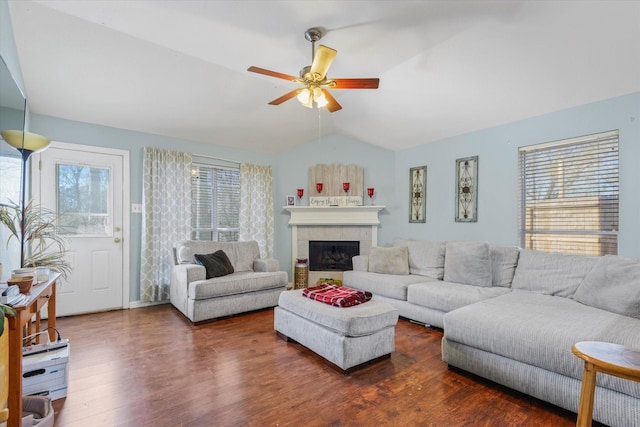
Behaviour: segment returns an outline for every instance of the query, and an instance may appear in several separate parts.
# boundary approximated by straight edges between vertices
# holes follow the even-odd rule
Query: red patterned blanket
[[[349,307],[361,304],[371,300],[372,296],[371,292],[357,290],[349,288],[326,283],[319,284],[321,285],[303,289],[302,296],[337,307]]]

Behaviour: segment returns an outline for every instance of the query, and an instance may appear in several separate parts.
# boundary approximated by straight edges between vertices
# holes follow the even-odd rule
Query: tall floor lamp
[[[21,195],[20,199],[21,219],[20,263],[21,269],[24,265],[25,227],[26,185],[26,165],[29,158],[34,152],[42,151],[48,147],[51,141],[45,137],[34,133],[17,130],[5,130],[0,132],[4,140],[10,145],[16,148],[21,154],[22,158],[21,181]]]

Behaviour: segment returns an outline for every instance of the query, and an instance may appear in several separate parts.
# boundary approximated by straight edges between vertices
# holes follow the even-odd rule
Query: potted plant
[[[16,312],[12,307],[2,304],[0,304],[0,336],[2,336],[4,331],[4,320],[5,316],[8,316],[15,317],[17,313]]]
[[[53,212],[36,205],[31,200],[22,210],[19,205],[0,205],[0,223],[7,227],[10,233],[8,241],[15,238],[21,246],[21,267],[46,267],[61,274],[65,278],[71,273],[72,267],[65,258],[67,241],[57,224],[57,215]]]

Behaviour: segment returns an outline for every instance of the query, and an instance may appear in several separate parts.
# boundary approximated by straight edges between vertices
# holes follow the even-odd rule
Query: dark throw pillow
[[[233,273],[234,269],[232,264],[224,251],[219,250],[211,254],[194,254],[195,262],[205,267],[206,271],[206,279],[224,276]]]

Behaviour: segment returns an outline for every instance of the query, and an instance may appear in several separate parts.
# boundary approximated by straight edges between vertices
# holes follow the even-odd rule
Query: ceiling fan
[[[300,78],[289,75],[253,66],[249,67],[248,71],[299,83],[305,86],[295,89],[268,103],[272,105],[278,105],[296,96],[305,107],[312,108],[314,103],[319,107],[326,107],[328,111],[333,112],[340,110],[341,106],[326,88],[339,89],[377,89],[379,84],[379,78],[340,78],[328,79],[326,74],[338,51],[320,44],[316,53],[315,42],[321,39],[323,32],[321,28],[315,27],[305,31],[305,38],[312,43],[312,65],[306,66],[300,70]]]

